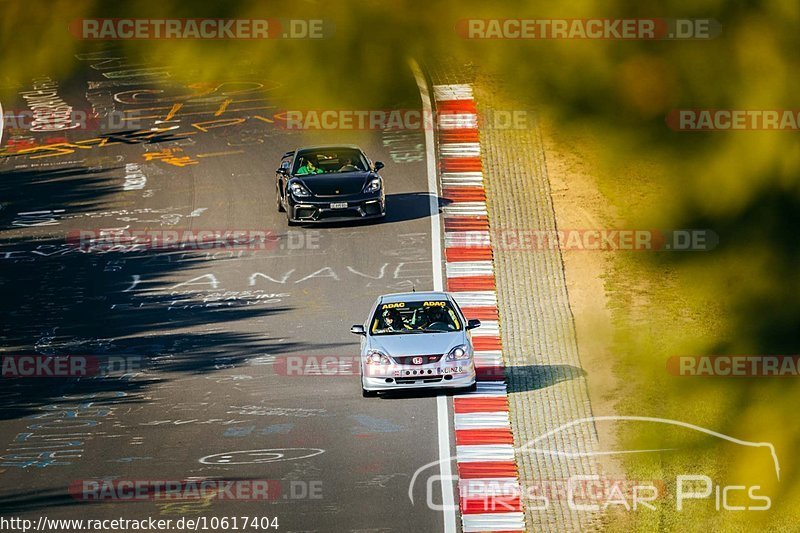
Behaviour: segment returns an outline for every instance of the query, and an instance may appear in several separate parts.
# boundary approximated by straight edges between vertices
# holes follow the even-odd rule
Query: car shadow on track
[[[506,367],[505,372],[508,394],[544,389],[559,383],[577,378],[585,377],[587,374],[583,369],[569,365],[525,365],[527,366]],[[391,391],[378,394],[381,399],[404,399],[436,397],[441,395],[454,396],[466,394],[470,391],[463,389],[431,389],[415,389]],[[503,376],[495,376],[490,379],[482,380],[478,382],[485,381],[499,380]]]
[[[505,367],[508,394],[519,392],[538,390],[550,387],[559,383],[587,376],[586,371],[581,368],[570,365],[526,365],[522,366]]]
[[[440,213],[443,206],[448,204],[452,201],[424,192],[415,192],[411,193],[402,193],[390,194],[386,196],[386,216],[382,219],[352,220],[354,221],[307,224],[298,224],[299,227],[340,228],[349,228],[355,226],[381,225],[402,222],[430,217],[431,213],[430,204],[432,198],[436,200]]]
[[[414,389],[390,391],[379,393],[378,398],[388,400],[410,399],[425,398],[430,398],[440,396],[457,396],[466,394],[470,391],[466,389],[439,389],[431,388],[429,389]]]

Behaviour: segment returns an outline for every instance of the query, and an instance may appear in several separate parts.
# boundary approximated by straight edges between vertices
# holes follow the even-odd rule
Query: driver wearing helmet
[[[423,313],[420,322],[420,329],[429,329],[433,324],[437,323],[446,325],[448,329],[452,329],[452,322],[446,310],[442,307],[435,306],[437,307],[428,307],[423,309]]]
[[[397,309],[388,309],[383,312],[383,320],[384,326],[383,331],[388,332],[410,330],[411,328],[405,322],[402,316]]]

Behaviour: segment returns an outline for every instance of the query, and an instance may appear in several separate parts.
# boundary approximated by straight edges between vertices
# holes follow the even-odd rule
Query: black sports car
[[[353,146],[324,146],[298,149],[284,154],[280,166],[276,171],[276,200],[278,211],[286,212],[288,224],[323,222],[334,222],[344,220],[380,218],[385,216],[385,198],[383,180],[378,172],[384,165],[380,162],[372,163],[360,148]]]

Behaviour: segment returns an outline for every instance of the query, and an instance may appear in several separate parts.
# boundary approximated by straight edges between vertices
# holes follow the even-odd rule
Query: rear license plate
[[[334,209],[344,209],[348,207],[348,203],[346,202],[334,202],[336,203],[331,203],[331,208]]]

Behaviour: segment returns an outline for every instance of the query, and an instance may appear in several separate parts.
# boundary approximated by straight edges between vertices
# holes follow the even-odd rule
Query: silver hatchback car
[[[382,391],[430,387],[475,389],[476,376],[470,330],[480,326],[480,320],[467,320],[454,299],[446,292],[412,292],[384,295],[379,297],[373,306],[365,324],[351,326],[351,332],[362,336],[360,364],[363,397],[373,396]]]

